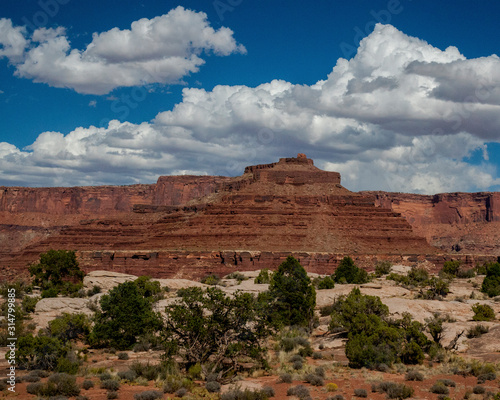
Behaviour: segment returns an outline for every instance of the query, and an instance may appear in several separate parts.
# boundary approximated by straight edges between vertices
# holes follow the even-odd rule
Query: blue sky
[[[3,5],[0,14],[0,186],[58,186],[143,183],[154,182],[160,174],[205,174],[240,175],[245,165],[275,161],[304,151],[320,168],[340,171],[345,186],[353,190],[374,189],[423,193],[495,190],[500,189],[500,74],[498,17],[500,5],[496,2],[404,0],[344,2],[319,0],[309,5],[296,1],[225,0],[207,1],[129,1],[21,0]]]

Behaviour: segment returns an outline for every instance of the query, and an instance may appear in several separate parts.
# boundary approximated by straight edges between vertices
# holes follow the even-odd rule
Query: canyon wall
[[[448,193],[432,195],[423,195],[381,192],[362,192],[364,193],[374,195],[378,206],[390,208],[394,211],[402,214],[411,225],[417,234],[426,238],[430,244],[452,254],[488,254],[500,256],[500,192],[460,193]]]
[[[340,185],[340,174],[317,169],[311,160],[301,154],[296,158],[284,158],[275,163],[247,167],[243,175],[235,178],[206,176],[161,176],[156,184],[142,185],[61,188],[34,188],[0,187],[0,278],[13,278],[26,269],[27,263],[37,260],[40,253],[51,248],[77,250],[83,269],[107,269],[138,274],[145,273],[159,277],[198,277],[211,273],[225,273],[240,269],[256,269],[274,267],[289,254],[294,254],[311,272],[331,273],[344,255],[351,255],[361,266],[370,267],[378,260],[409,263],[428,261],[440,266],[446,259],[459,258],[471,265],[500,256],[500,193],[453,193],[430,196],[381,192],[351,192]]]

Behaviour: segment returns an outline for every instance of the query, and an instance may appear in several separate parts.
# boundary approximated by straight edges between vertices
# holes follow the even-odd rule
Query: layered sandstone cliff
[[[339,173],[319,170],[305,155],[294,158],[282,158],[279,162],[247,167],[241,177],[181,176],[160,177],[156,184],[146,185],[61,188],[0,188],[0,275],[11,277],[26,269],[26,263],[35,261],[40,253],[51,248],[77,250],[83,267],[88,270],[105,269],[137,274],[144,273],[159,277],[196,277],[211,272],[224,273],[235,269],[253,269],[274,267],[292,251],[311,272],[330,273],[344,255],[351,255],[361,263],[372,265],[378,259],[409,262],[426,259],[441,262],[451,254],[469,254],[469,263],[482,259],[471,255],[499,255],[499,193],[453,194],[426,196],[378,192],[352,192],[342,187]],[[428,243],[440,248],[442,255]]]
[[[419,195],[399,193],[375,192],[363,192],[375,196],[377,205],[391,209],[402,214],[411,225],[417,234],[424,237],[433,245],[447,252],[454,254],[488,254],[500,256],[500,193],[496,192],[464,193],[450,193],[431,195]]]

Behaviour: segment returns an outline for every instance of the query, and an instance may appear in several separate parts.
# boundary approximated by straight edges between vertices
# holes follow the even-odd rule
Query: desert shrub
[[[192,379],[199,379],[201,378],[202,368],[200,364],[198,363],[196,364],[191,366],[187,371],[188,372],[188,376]]]
[[[354,389],[354,396],[362,398],[366,398],[368,395],[367,391],[366,389],[358,388],[356,389]]]
[[[143,392],[134,394],[134,400],[154,400],[158,399],[163,398],[163,394],[159,391],[152,390],[148,390]],[[177,397],[181,397],[183,396],[179,396]]]
[[[259,273],[257,277],[254,279],[254,283],[257,284],[269,284],[270,282],[271,277],[268,269],[262,269]]]
[[[208,392],[213,393],[220,392],[221,386],[219,382],[215,381],[208,381],[210,382],[206,382],[205,387],[206,388]]]
[[[334,310],[334,306],[332,305],[327,305],[320,308],[320,315],[323,316],[327,316],[331,315]]]
[[[202,277],[201,283],[209,285],[216,285],[219,283],[220,279],[217,275],[213,274],[206,276],[203,279]]]
[[[190,288],[184,293],[182,298],[175,303],[166,307],[166,325],[162,336],[166,351],[165,356],[167,360],[172,360],[178,356],[183,360],[184,365],[188,370],[192,365],[200,364],[205,375],[213,372],[220,373],[221,378],[231,372],[239,359],[245,357],[266,366],[264,355],[263,341],[269,334],[267,319],[268,315],[264,313],[260,305],[252,294],[238,292],[230,296],[217,288]],[[223,361],[228,359],[235,362],[230,364]]]
[[[45,386],[45,384],[41,382],[37,382],[33,383],[29,383],[26,387],[26,389],[27,393],[35,395],[37,395],[41,394],[42,390]]]
[[[58,289],[55,287],[51,287],[41,291],[41,298],[53,298],[57,297],[59,293],[59,289]]]
[[[480,336],[488,332],[490,328],[481,324],[478,324],[468,330],[466,335],[468,339],[469,338],[475,338]]]
[[[18,350],[16,353],[16,363],[20,368],[27,369],[32,369],[55,370],[60,363],[64,363],[65,358],[69,351],[69,347],[58,339],[56,338],[42,335],[34,336],[31,333],[18,338]]]
[[[494,364],[488,363],[483,363],[479,361],[475,360],[474,360],[469,363],[467,367],[468,369],[470,374],[476,377],[477,377],[484,374],[494,373],[496,372],[496,368]]]
[[[106,398],[109,400],[113,400],[118,398],[119,396],[117,391],[111,391],[107,392]]]
[[[73,376],[66,373],[55,373],[49,377],[46,383],[45,382],[45,387],[40,394],[49,396],[58,395],[66,396],[70,397],[79,395],[80,389],[76,383],[76,378]]]
[[[466,279],[470,279],[476,276],[476,273],[474,269],[473,268],[469,269],[461,269],[463,268],[459,269],[456,276],[458,277],[456,278]]]
[[[313,283],[316,288],[320,290],[325,289],[330,289],[334,288],[335,284],[333,280],[330,276],[329,276],[322,278],[318,277],[313,280]]]
[[[390,272],[386,278],[386,280],[391,280],[399,284],[405,285],[409,285],[410,283],[408,276],[403,275],[392,272],[391,274]]]
[[[48,335],[57,338],[63,342],[78,339],[85,340],[90,332],[90,322],[88,318],[85,314],[81,313],[72,314],[68,313],[64,313],[51,321],[50,321],[46,330]]]
[[[178,389],[175,393],[175,397],[181,398],[185,396],[188,392],[189,391],[185,388],[182,388]]]
[[[497,376],[496,373],[492,372],[488,372],[488,373],[481,374],[477,376],[477,383],[480,384],[484,383],[487,381],[492,381],[496,380]]]
[[[209,373],[206,377],[206,381],[209,382],[213,381],[217,381],[219,377],[217,373]]]
[[[279,382],[282,383],[292,383],[292,375],[289,373],[281,373],[279,377]]]
[[[40,376],[36,374],[31,374],[31,373],[22,377],[23,382],[28,382],[30,383],[35,382],[39,382],[41,378],[40,377]]]
[[[100,286],[94,285],[92,288],[87,290],[86,295],[89,297],[91,297],[101,292],[101,290],[102,290]]]
[[[40,296],[25,296],[22,301],[22,308],[24,312],[29,313],[33,313],[35,310],[37,302],[40,300]]]
[[[157,379],[160,374],[162,369],[161,365],[155,365],[147,363],[134,362],[129,368],[136,373],[138,377],[143,377],[149,381]]]
[[[483,394],[487,391],[486,390],[483,386],[479,385],[477,385],[473,387],[473,393],[476,394]]]
[[[333,276],[334,281],[338,283],[349,283],[360,284],[368,282],[368,275],[366,271],[356,266],[352,258],[348,257],[344,257],[340,262]]]
[[[133,347],[132,349],[135,353],[140,352],[145,352],[150,350],[152,346],[148,339],[144,337],[143,337],[138,340],[138,341]]]
[[[424,375],[420,372],[416,370],[411,370],[406,373],[405,380],[410,381],[423,381],[424,379]]]
[[[119,360],[128,360],[129,358],[129,357],[128,353],[124,352],[121,352],[117,354]]]
[[[313,354],[312,346],[308,345],[300,348],[298,354],[302,356],[303,357],[311,357]]]
[[[387,261],[381,261],[383,262],[378,262],[375,267],[375,276],[380,277],[383,275],[386,275],[390,273],[392,268],[392,263],[391,263]]]
[[[170,393],[170,394],[174,393],[183,387],[184,387],[184,383],[185,383],[181,376],[174,375],[171,375],[167,376],[164,382],[163,389],[164,393]]]
[[[307,338],[301,335],[305,335],[305,331],[293,329],[282,331],[279,340],[279,347],[286,352],[290,352],[298,348],[302,347],[310,349],[312,354],[312,349],[309,342]],[[296,354],[291,357],[290,360],[292,362],[299,360],[303,361],[303,357],[308,356],[301,353],[298,355]],[[308,353],[309,351],[304,352]]]
[[[74,375],[78,372],[81,363],[74,351],[70,351],[63,357],[59,358],[56,366],[55,371],[62,372]]]
[[[81,395],[79,395],[74,399],[79,400],[89,400],[87,396]]]
[[[486,276],[483,281],[481,289],[482,292],[485,293],[490,297],[500,296],[500,262],[485,264],[486,272]]]
[[[345,400],[344,396],[343,396],[339,394],[336,394],[338,395],[332,396],[327,398],[326,400]]]
[[[314,316],[314,310],[316,303],[316,293],[313,285],[305,270],[297,260],[290,255],[278,268],[272,275],[269,288],[269,292],[260,296],[261,301],[266,301],[266,295],[269,309],[269,322],[276,326],[301,326],[306,327],[310,326]]]
[[[299,398],[300,399],[304,399],[310,396],[310,394],[309,389],[302,385],[296,385],[298,386],[288,388],[287,392],[287,396],[295,396]]]
[[[490,321],[495,319],[495,315],[494,311],[489,305],[475,304],[472,306],[472,310],[474,313],[473,320],[476,321]]]
[[[32,286],[21,280],[17,280],[12,282],[6,282],[0,283],[0,296],[6,299],[9,293],[14,293],[16,299],[21,299],[25,297],[25,293],[32,293]]]
[[[332,306],[333,310],[332,315],[332,319],[329,326],[330,331],[338,327],[350,332],[355,324],[354,319],[360,315],[375,315],[381,317],[386,317],[389,313],[388,307],[381,302],[379,297],[362,295],[358,288],[354,288],[349,294],[348,296],[341,296],[335,300]]]
[[[334,383],[330,382],[331,383],[327,383],[326,388],[327,392],[332,392],[338,390],[338,385]]]
[[[261,390],[261,391],[266,397],[270,398],[275,396],[275,392],[273,388],[270,386],[264,386]]]
[[[125,380],[130,382],[134,381],[137,377],[137,373],[134,371],[130,369],[129,370],[123,371],[118,372],[118,376],[121,380]]]
[[[323,378],[325,378],[325,369],[323,367],[319,366],[315,368],[314,371],[315,374]]]
[[[94,387],[94,382],[91,380],[90,380],[87,379],[82,382],[82,388],[85,390],[89,390],[89,389]]]
[[[415,286],[420,286],[428,281],[429,277],[429,275],[428,271],[421,267],[413,267],[408,273],[407,275],[411,284]]]
[[[101,309],[96,311],[94,318],[95,325],[89,336],[89,342],[92,346],[105,347],[113,347],[120,350],[129,349],[135,344],[140,336],[158,331],[162,326],[162,322],[159,314],[153,311],[151,301],[143,295],[144,290],[134,282],[125,282],[113,288],[108,295],[102,296],[100,301]]]
[[[163,298],[164,294],[161,287],[159,281],[151,280],[151,276],[139,276],[134,282],[138,289],[140,294],[151,302],[155,302]]]
[[[246,390],[236,389],[230,390],[221,395],[220,399],[223,400],[266,400],[270,398],[270,397],[274,397],[274,390],[270,387],[264,387],[263,389],[252,391],[254,390],[244,389]]]
[[[241,282],[248,279],[248,278],[241,273],[237,271],[229,274],[224,278],[229,279],[234,279],[238,281],[239,282]]]
[[[303,362],[304,360],[304,359],[301,355],[297,354],[295,354],[290,357],[289,361],[293,363],[294,362],[298,362],[296,361]]]
[[[103,371],[103,372],[98,374],[98,378],[102,381],[111,380],[113,378],[111,374],[107,371]]]
[[[449,379],[441,379],[437,381],[437,383],[441,383],[446,386],[449,387],[456,387],[456,383],[453,380]]]
[[[444,328],[443,327],[443,323],[444,321],[440,314],[435,312],[432,318],[428,318],[424,321],[426,321],[426,327],[435,343],[439,344],[442,334]]]
[[[301,361],[297,361],[293,362],[293,366],[292,364],[293,369],[298,370],[299,370],[303,368],[303,362]]]
[[[389,382],[381,382],[377,384],[377,383],[372,384],[372,392],[386,392],[387,398],[392,399],[403,399],[408,398],[413,396],[414,390],[409,386],[405,385],[401,383]]]
[[[412,387],[405,385],[401,383],[395,383],[393,384],[388,386],[386,392],[387,398],[390,399],[404,399],[412,397],[414,393],[414,389]]]
[[[452,260],[454,261],[447,261],[445,262],[441,271],[444,274],[454,277],[457,275],[461,265],[461,261],[457,260]]]
[[[81,281],[83,280],[84,273],[80,269],[76,259],[76,255],[74,251],[56,250],[49,250],[48,252],[41,254],[39,262],[30,266],[29,271],[33,279],[33,284],[42,288],[42,297],[56,297],[58,293],[69,294],[76,292],[82,287]]]
[[[349,365],[354,368],[359,368],[363,367],[374,368],[381,364],[391,365],[400,358],[407,363],[420,363],[424,357],[423,348],[427,347],[428,341],[421,331],[421,324],[411,320],[411,315],[405,315],[403,319],[398,321],[389,323],[387,319],[389,309],[382,303],[378,297],[362,295],[358,288],[354,288],[348,296],[341,296],[334,304],[334,310],[330,324],[330,330],[342,328],[348,331],[348,340],[346,346],[346,354],[349,360]]]
[[[449,394],[449,390],[448,387],[445,386],[443,382],[438,381],[432,385],[430,389],[429,389],[431,393],[448,395]]]
[[[324,378],[316,374],[307,374],[305,377],[305,381],[314,386],[323,386],[324,384]]]
[[[109,391],[116,391],[119,389],[120,385],[121,384],[117,381],[112,379],[108,379],[101,382],[101,386],[100,384],[101,389],[105,389]]]

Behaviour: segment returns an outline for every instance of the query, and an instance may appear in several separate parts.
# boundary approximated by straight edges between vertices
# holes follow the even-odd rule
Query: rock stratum
[[[26,271],[27,264],[36,261],[41,253],[50,249],[68,249],[78,251],[81,267],[87,271],[103,269],[138,275],[146,274],[159,278],[196,278],[211,273],[223,274],[236,270],[251,270],[274,267],[290,254],[294,254],[310,272],[331,273],[343,256],[350,255],[362,265],[383,259],[409,263],[426,260],[438,264],[446,259],[460,257],[470,263],[500,256],[500,193],[458,193],[429,196],[380,192],[351,192],[342,186],[340,173],[319,170],[311,160],[300,154],[295,158],[282,158],[279,162],[247,167],[243,175],[235,178],[206,176],[161,176],[156,184],[144,185],[56,188],[0,187],[0,275],[4,279],[11,279]]]

